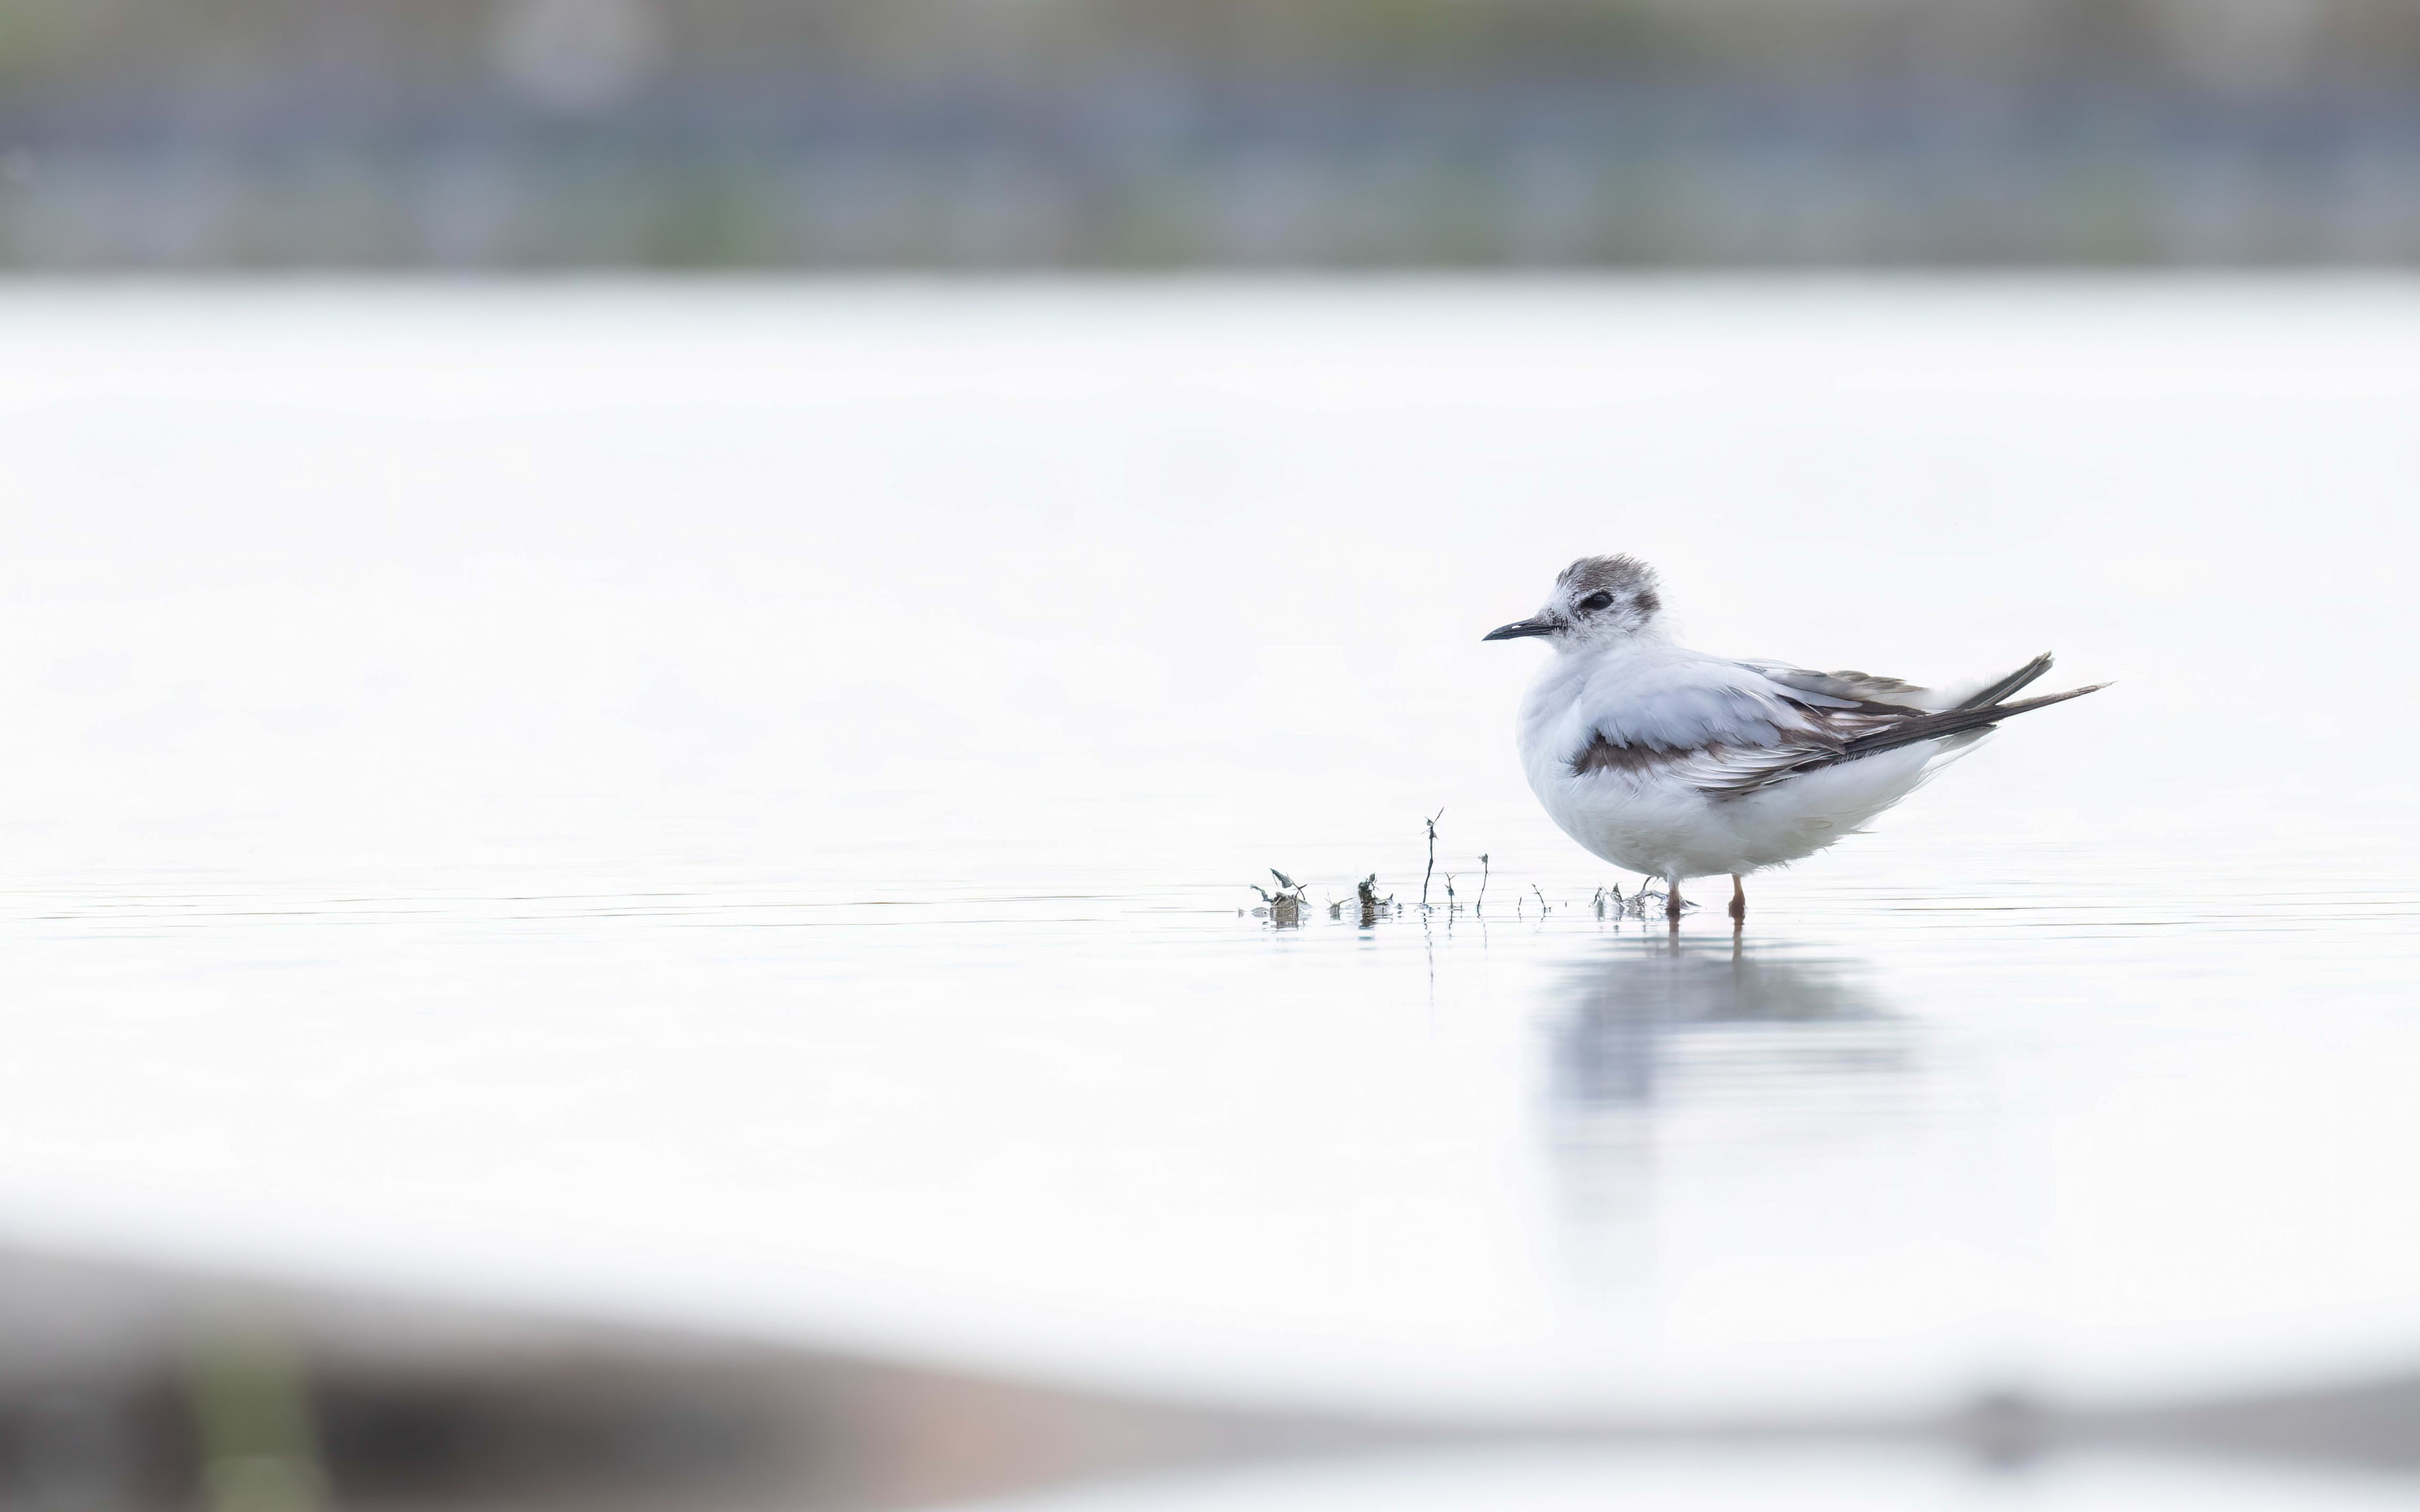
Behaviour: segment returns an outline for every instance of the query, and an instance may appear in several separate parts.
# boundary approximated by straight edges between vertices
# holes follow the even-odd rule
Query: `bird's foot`
[[[1674,911],[1674,901],[1660,889],[1628,895],[1621,906],[1611,912],[1625,917],[1646,919],[1669,917]],[[1678,912],[1697,912],[1700,906],[1696,901],[1683,900],[1678,903]]]

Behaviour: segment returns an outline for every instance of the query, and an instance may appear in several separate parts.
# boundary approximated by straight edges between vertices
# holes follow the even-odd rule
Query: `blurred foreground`
[[[2381,1487],[2420,1489],[2420,1375],[2340,1388],[2118,1412],[2070,1412],[2013,1396],[1986,1397],[1949,1416],[1896,1421],[1847,1418],[1519,1425],[1285,1416],[1136,1399],[753,1344],[379,1297],[351,1296],[9,1253],[0,1256],[0,1504],[14,1508],[213,1508],[213,1512],[558,1507],[626,1512],[760,1508],[804,1512],[936,1506],[1152,1474],[1165,1485],[1131,1484],[1110,1504],[1184,1504],[1192,1477],[1281,1463],[1296,1480],[1434,1452],[1694,1449],[1761,1481],[1759,1457],[1793,1445],[1965,1457],[1978,1472],[2037,1467],[2061,1455],[2148,1454],[2212,1473],[2392,1474]],[[1516,1505],[1526,1475],[1517,1458],[1497,1466],[1495,1484]],[[1699,1473],[1700,1490],[1716,1493],[1730,1474]],[[1330,1487],[1310,1504],[1352,1504]]]
[[[10,1255],[0,1264],[0,1504],[14,1507],[192,1507],[272,1512],[329,1504],[356,1508],[565,1505],[670,1509],[747,1506],[813,1509],[920,1505],[1093,1474],[1373,1436],[1277,1418],[1185,1412],[965,1376],[679,1335]]]

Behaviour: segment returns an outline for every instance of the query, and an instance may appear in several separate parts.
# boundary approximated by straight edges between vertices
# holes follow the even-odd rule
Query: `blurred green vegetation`
[[[655,0],[675,65],[683,69],[849,68],[914,71],[1090,68],[1143,57],[1209,67],[1487,71],[1511,67],[1587,68],[1612,63],[1793,70],[1926,67],[2171,77],[2247,87],[2321,78],[2404,79],[2420,72],[2420,5],[2404,0]],[[347,55],[396,82],[438,84],[478,70],[501,8],[488,0],[13,0],[0,10],[0,66],[14,87],[52,82],[73,87],[206,73],[223,82]]]
[[[225,1332],[198,1342],[192,1350],[188,1372],[188,1388],[201,1452],[201,1469],[209,1512],[316,1512],[325,1500],[325,1484],[301,1359],[294,1350],[268,1335]]]
[[[0,9],[0,266],[77,269],[185,267],[1590,266],[1609,264],[2405,263],[2420,257],[2420,0],[12,0]]]

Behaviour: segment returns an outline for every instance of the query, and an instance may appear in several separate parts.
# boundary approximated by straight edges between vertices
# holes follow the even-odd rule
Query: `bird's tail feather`
[[[1953,707],[1952,712],[1985,708],[1999,704],[2043,675],[2053,664],[2053,654],[2045,652],[2014,671],[1978,691]]]

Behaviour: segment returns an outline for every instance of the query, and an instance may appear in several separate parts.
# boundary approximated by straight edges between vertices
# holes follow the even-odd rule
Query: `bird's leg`
[[[1730,905],[1730,916],[1736,925],[1744,925],[1746,910],[1746,903],[1742,876],[1733,872],[1734,895]]]
[[[1676,878],[1668,882],[1666,911],[1668,925],[1676,930],[1681,920],[1683,904],[1678,882]]]

